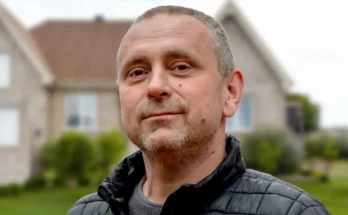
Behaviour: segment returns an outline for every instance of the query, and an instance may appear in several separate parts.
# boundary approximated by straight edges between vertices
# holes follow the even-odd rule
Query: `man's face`
[[[122,42],[118,60],[119,76],[119,88],[122,125],[130,140],[143,150],[154,151],[176,150],[191,142],[199,142],[214,134],[222,126],[223,108],[224,99],[222,91],[224,79],[218,71],[218,64],[213,39],[208,29],[204,24],[192,17],[181,15],[158,15],[144,20],[132,27]]]

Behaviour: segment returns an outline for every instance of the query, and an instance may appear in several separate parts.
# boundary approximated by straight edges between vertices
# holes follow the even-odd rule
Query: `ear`
[[[224,79],[224,87],[223,91],[224,91],[223,113],[223,117],[228,118],[234,115],[234,114],[237,110],[240,104],[242,97],[244,89],[244,79],[242,73],[238,70],[233,70],[235,71],[228,73]]]

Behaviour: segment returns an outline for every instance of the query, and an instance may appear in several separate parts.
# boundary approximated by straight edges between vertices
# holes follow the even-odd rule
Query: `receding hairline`
[[[142,16],[147,13],[146,12],[133,22],[133,23],[129,28],[123,38],[121,42],[119,47],[119,51],[117,53],[116,61],[116,65],[119,69],[120,63],[120,61],[119,60],[123,42],[127,37],[127,36],[136,25],[141,24],[141,22],[145,21],[149,19],[154,18],[157,16],[163,15],[174,16],[185,16],[189,18],[191,18],[198,21],[203,25],[205,29],[207,34],[211,37],[211,42],[215,52],[216,50],[214,49],[216,49],[214,37],[211,30],[208,25],[198,18],[192,15],[178,12],[170,12],[162,11],[159,13],[153,13],[146,16]]]
[[[139,16],[137,17],[128,30],[121,42],[117,56],[116,63],[117,61],[117,67],[119,66],[120,50],[121,50],[122,42],[130,30],[136,25],[142,21],[151,18],[155,17],[157,15],[167,15],[188,16],[193,18],[197,20],[204,25],[212,38],[214,46],[215,55],[217,59],[218,63],[218,69],[220,73],[224,76],[229,72],[233,72],[235,68],[235,64],[232,49],[228,35],[221,23],[213,17],[193,8],[180,6],[170,5],[162,5],[164,6],[159,6],[149,9]]]

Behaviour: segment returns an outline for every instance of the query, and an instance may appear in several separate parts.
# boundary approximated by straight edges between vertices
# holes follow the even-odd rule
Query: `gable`
[[[20,49],[20,50],[28,59],[36,69],[40,76],[43,84],[48,85],[52,83],[53,77],[49,71],[48,67],[45,63],[45,60],[41,54],[38,48],[36,42],[32,38],[30,34],[21,23],[14,18],[4,6],[0,2],[0,23],[2,27],[10,36]]]
[[[257,34],[255,30],[248,21],[246,17],[235,2],[234,0],[226,0],[219,11],[214,17],[220,22],[226,22],[226,20],[233,20],[242,32],[245,37],[254,48],[254,50],[263,60],[269,69],[270,75],[274,76],[274,79],[278,81],[282,90],[287,92],[292,85],[292,81],[285,69],[281,66],[276,58],[266,45],[259,35]],[[233,49],[233,45],[237,44],[231,44]]]
[[[282,90],[281,81],[278,76],[274,74],[273,70],[267,62],[262,53],[257,48],[246,34],[243,28],[236,19],[232,16],[226,16],[221,22],[225,29],[229,37],[232,46],[232,50],[234,55],[236,67],[242,72],[244,77],[246,90],[249,88],[263,88],[264,85],[268,85],[268,88],[272,88],[274,90]]]

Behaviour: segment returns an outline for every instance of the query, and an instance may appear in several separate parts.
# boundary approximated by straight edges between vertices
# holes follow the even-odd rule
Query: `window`
[[[66,96],[65,107],[65,123],[66,127],[70,129],[91,130],[97,130],[97,96],[93,94],[80,93],[78,94],[70,94]]]
[[[230,118],[226,119],[226,130],[229,131],[247,131],[251,130],[252,126],[252,100],[250,96],[246,95],[244,95],[242,99],[241,103],[236,113]]]
[[[20,126],[19,119],[19,112],[17,109],[11,108],[0,108],[0,146],[13,146],[18,144],[19,130],[19,124]]]
[[[4,88],[9,86],[10,84],[10,57],[6,54],[4,54],[0,53],[0,88]]]

